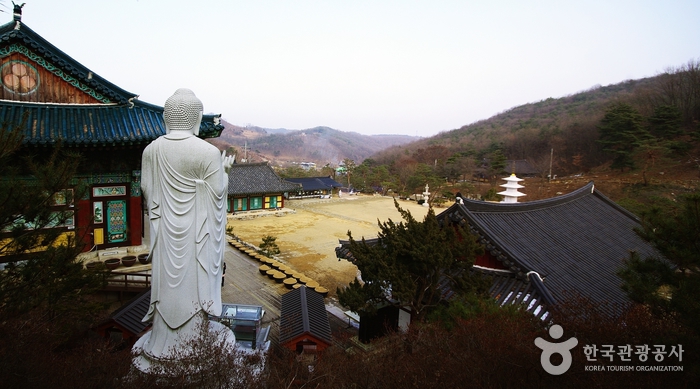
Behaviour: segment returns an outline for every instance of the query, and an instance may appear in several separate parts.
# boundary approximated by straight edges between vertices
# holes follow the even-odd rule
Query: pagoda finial
[[[22,11],[23,6],[27,3],[18,4],[13,1],[12,3],[13,5],[13,16],[15,21],[21,21]]]

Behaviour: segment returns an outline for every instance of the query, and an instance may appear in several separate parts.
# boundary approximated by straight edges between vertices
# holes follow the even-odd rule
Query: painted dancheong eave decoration
[[[72,58],[39,35],[21,21],[22,7],[15,5],[13,21],[0,27],[0,82],[2,86],[0,98],[6,100],[40,103],[69,104],[124,104],[137,95],[126,91],[102,78]]]
[[[2,60],[0,67],[0,72],[2,87],[0,94],[0,99],[29,102],[80,104],[109,104],[114,102],[60,69],[24,46],[19,44],[11,44],[0,49]]]
[[[102,145],[145,144],[166,133],[162,117],[163,107],[143,102],[136,95],[113,84],[81,64],[47,41],[21,21],[21,16],[15,12],[14,21],[0,26],[0,113],[4,122],[19,123],[28,110],[29,117],[26,126],[25,143],[39,145],[50,145],[61,139],[66,145]],[[204,115],[199,133],[201,138],[218,137],[223,129],[219,121],[220,115]]]

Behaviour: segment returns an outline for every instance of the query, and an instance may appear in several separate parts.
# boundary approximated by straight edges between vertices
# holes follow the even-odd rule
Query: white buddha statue
[[[152,281],[150,307],[144,321],[153,320],[152,330],[141,338],[134,348],[140,347],[141,368],[155,360],[171,358],[170,354],[182,346],[181,342],[196,335],[200,324],[208,320],[207,315],[220,316],[222,307],[221,288],[226,221],[226,200],[228,185],[228,172],[235,157],[220,153],[216,147],[197,137],[204,107],[191,90],[179,89],[165,102],[164,113],[166,133],[147,146],[143,152],[141,185],[150,224],[150,242],[152,265]]]

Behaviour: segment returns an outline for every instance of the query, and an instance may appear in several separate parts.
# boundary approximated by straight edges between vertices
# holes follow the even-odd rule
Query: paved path
[[[222,290],[222,303],[257,305],[262,306],[265,311],[262,322],[263,326],[270,325],[270,332],[268,339],[274,345],[278,343],[279,337],[279,324],[281,304],[281,295],[290,291],[284,285],[277,283],[265,276],[261,275],[258,269],[261,263],[235,248],[227,244],[224,259],[227,267]],[[344,331],[356,335],[357,323],[348,319],[342,309],[336,305],[334,301],[327,299],[326,304],[332,331]]]
[[[270,325],[271,329],[268,339],[274,344],[278,343],[279,323],[281,304],[281,295],[288,291],[284,286],[259,273],[258,268],[261,264],[256,260],[251,258],[246,254],[227,244],[224,258],[226,265],[226,270],[222,292],[222,303],[244,304],[262,306],[265,311],[263,318],[263,326]]]

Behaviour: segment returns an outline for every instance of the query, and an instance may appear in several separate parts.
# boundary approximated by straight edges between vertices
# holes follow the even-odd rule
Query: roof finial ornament
[[[13,8],[13,16],[15,21],[19,22],[21,21],[22,11],[23,6],[27,3],[18,4],[13,1],[12,0]]]

